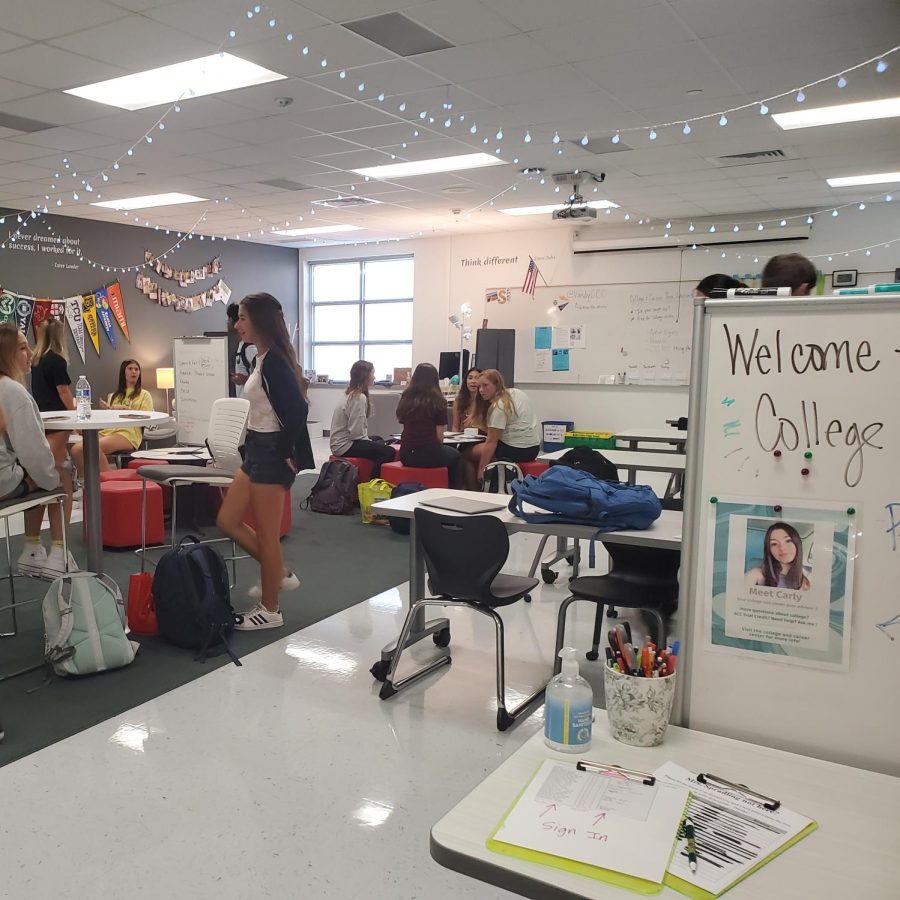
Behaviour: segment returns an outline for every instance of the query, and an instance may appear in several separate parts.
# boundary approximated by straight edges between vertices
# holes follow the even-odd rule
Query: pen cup
[[[616,740],[630,745],[646,747],[659,745],[663,740],[670,717],[674,699],[676,673],[664,677],[652,678],[637,677],[618,672],[608,667],[603,670],[607,713],[611,734]]]

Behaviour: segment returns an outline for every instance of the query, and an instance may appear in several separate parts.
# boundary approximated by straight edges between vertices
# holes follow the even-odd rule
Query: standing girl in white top
[[[260,583],[250,589],[250,597],[258,601],[256,606],[242,615],[235,627],[239,630],[253,630],[280,627],[284,623],[279,604],[279,592],[299,588],[299,579],[284,565],[279,536],[285,493],[289,491],[299,469],[313,467],[313,457],[307,427],[308,405],[301,373],[293,350],[280,303],[271,294],[259,293],[245,297],[241,302],[235,328],[241,339],[256,345],[258,353],[256,366],[244,385],[244,397],[250,404],[247,435],[242,450],[243,462],[227,492],[217,518],[217,526],[260,564]],[[247,507],[252,508],[256,529],[251,528],[243,522]]]
[[[479,376],[475,418],[479,427],[486,429],[487,436],[484,442],[464,449],[466,486],[474,491],[483,480],[484,468],[493,461],[527,462],[536,458],[541,447],[536,418],[529,398],[524,392],[516,388],[507,388],[500,372],[495,369],[485,369]]]
[[[369,389],[375,382],[374,367],[370,361],[359,360],[351,367],[349,384],[346,390],[346,399],[334,412],[331,425],[330,442],[331,453],[335,456],[364,458],[373,461],[372,478],[379,478],[382,463],[395,460],[395,448],[369,438],[367,420],[371,413]]]

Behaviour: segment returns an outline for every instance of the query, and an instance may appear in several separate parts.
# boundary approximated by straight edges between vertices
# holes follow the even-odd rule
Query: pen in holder
[[[630,745],[648,747],[662,743],[671,714],[674,698],[676,673],[660,677],[638,677],[607,667],[603,671],[607,714],[611,733],[616,740]]]

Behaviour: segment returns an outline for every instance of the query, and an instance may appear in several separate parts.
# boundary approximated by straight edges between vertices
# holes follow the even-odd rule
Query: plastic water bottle
[[[77,381],[75,390],[76,408],[76,418],[82,421],[91,419],[91,388],[86,376],[82,374]]]
[[[593,693],[589,683],[579,675],[577,652],[574,648],[566,647],[558,653],[562,660],[561,673],[549,681],[545,694],[545,743],[555,750],[573,753],[584,752],[590,748],[592,733]]]

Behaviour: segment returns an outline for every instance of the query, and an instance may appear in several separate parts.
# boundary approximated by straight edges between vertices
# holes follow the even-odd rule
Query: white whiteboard
[[[900,300],[825,298],[779,300],[708,301],[697,306],[695,384],[691,391],[688,482],[690,489],[682,564],[685,619],[684,699],[688,725],[695,728],[900,776],[900,528],[890,528],[900,520],[900,418],[893,398],[900,374]],[[751,619],[753,630],[765,619],[748,617],[734,597],[750,588],[722,589],[734,571],[743,574],[754,551],[724,539],[723,499],[739,498],[740,510],[769,508],[770,517],[754,512],[757,546],[766,522],[800,520],[826,506],[834,524],[817,524],[804,554],[810,552],[807,582],[799,593],[776,595],[785,602],[765,627],[794,627],[818,584],[827,590],[818,621],[825,624],[820,650],[783,645],[777,653],[734,639],[745,626],[734,614]],[[829,651],[838,659],[838,645],[848,654],[833,665],[822,664]],[[735,515],[730,520],[743,526],[749,536],[748,516]],[[852,590],[836,601],[850,573]]]
[[[589,384],[608,383],[623,372],[628,384],[668,385],[688,383],[690,363],[692,287],[685,282],[647,283],[538,287],[533,298],[517,289],[490,292],[484,311],[491,328],[514,328],[516,332],[515,369],[517,382],[531,383]],[[540,341],[535,328],[555,328],[550,356],[535,346]],[[568,350],[567,354],[557,354],[556,365],[569,367],[553,370],[555,350]]]
[[[173,340],[173,352],[175,376],[176,418],[179,442],[190,444],[203,444],[207,437],[213,401],[229,396],[229,366],[227,337],[180,337]]]

